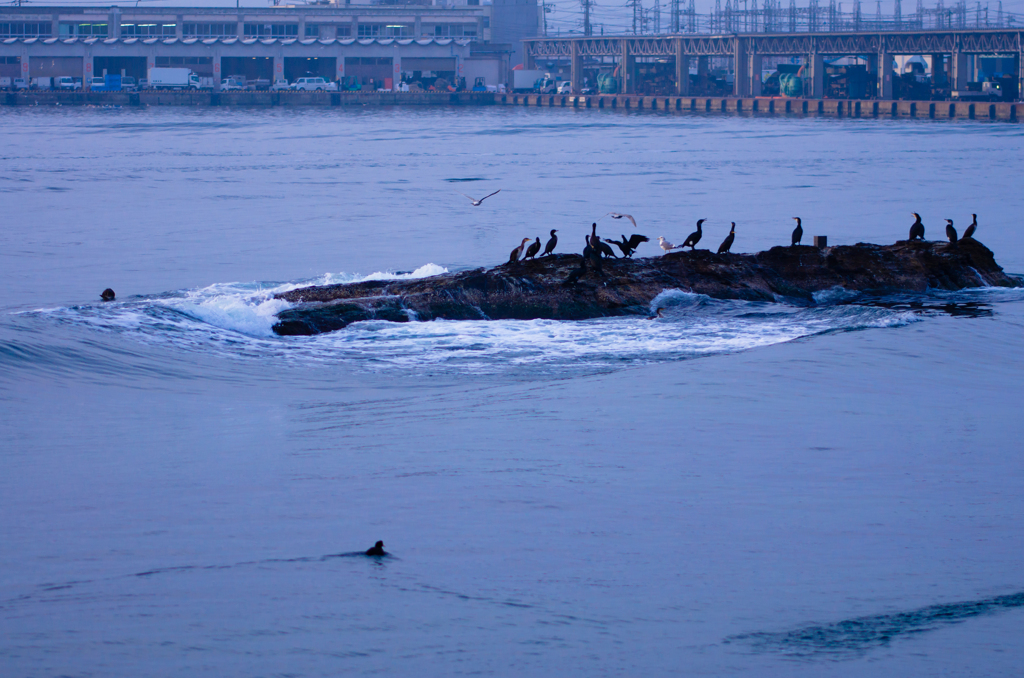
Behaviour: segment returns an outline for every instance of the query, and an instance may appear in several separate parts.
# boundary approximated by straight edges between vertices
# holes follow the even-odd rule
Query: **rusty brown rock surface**
[[[665,289],[679,289],[716,298],[770,301],[786,298],[812,303],[814,293],[842,286],[845,290],[884,293],[954,290],[983,286],[1021,287],[1021,280],[1004,273],[989,249],[971,238],[952,245],[942,242],[904,241],[885,246],[862,243],[818,249],[810,246],[780,247],[753,254],[717,254],[707,250],[673,252],[660,257],[603,260],[603,277],[591,269],[574,283],[565,282],[581,265],[581,255],[563,254],[522,262],[410,280],[388,280],[302,288],[275,295],[297,305],[280,313],[273,330],[280,335],[308,335],[337,330],[359,320],[379,319],[400,322],[439,319],[550,319],[571,320],[650,313],[650,302]]]

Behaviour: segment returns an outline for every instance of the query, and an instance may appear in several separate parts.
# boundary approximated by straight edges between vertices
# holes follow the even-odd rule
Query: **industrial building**
[[[77,77],[88,87],[91,78],[111,71],[142,80],[150,68],[184,66],[212,82],[215,90],[229,74],[269,82],[317,74],[330,80],[357,79],[364,86],[397,88],[401,80],[429,75],[454,81],[463,77],[471,84],[481,77],[489,86],[507,82],[509,69],[522,61],[522,39],[536,36],[540,21],[537,0],[497,0],[483,5],[480,0],[447,0],[431,5],[425,1],[351,0],[345,3],[249,8],[146,7],[0,7],[0,78]]]

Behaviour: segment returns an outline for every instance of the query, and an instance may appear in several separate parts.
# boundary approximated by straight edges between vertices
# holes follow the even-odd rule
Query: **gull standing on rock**
[[[660,247],[666,252],[670,251],[677,248],[677,247],[670,242],[665,240],[663,236],[659,236],[658,239]]]
[[[500,192],[500,189],[478,200],[475,199],[465,194],[459,193],[470,200],[473,206],[480,206],[484,200]]]

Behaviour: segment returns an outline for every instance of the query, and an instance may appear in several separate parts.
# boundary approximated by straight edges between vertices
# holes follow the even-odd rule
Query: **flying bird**
[[[469,199],[473,206],[480,206],[484,200],[495,195],[500,192],[500,189],[478,200],[475,199],[465,194],[461,193],[460,194]]]
[[[634,227],[638,227],[637,226],[636,222],[633,216],[628,214],[613,213],[609,213],[604,216],[609,216],[614,219],[620,219],[625,218],[629,219],[632,223]]]

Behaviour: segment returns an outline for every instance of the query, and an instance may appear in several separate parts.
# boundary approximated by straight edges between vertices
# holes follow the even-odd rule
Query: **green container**
[[[784,73],[779,75],[780,89],[780,93],[785,96],[790,97],[801,97],[803,94],[803,79],[797,75],[789,73]]]
[[[610,74],[599,74],[597,79],[599,93],[606,94],[614,94],[618,93],[618,82],[616,77]]]

